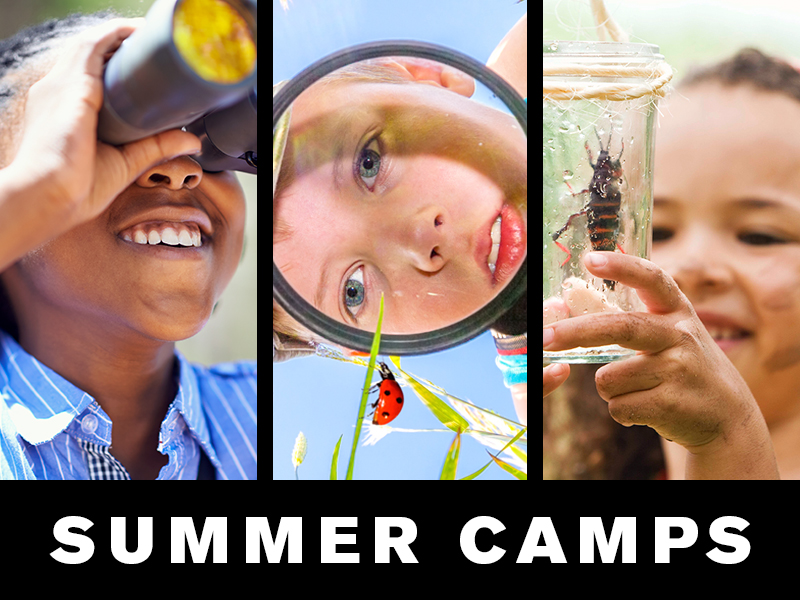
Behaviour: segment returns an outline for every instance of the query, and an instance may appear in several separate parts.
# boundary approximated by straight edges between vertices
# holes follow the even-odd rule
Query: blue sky
[[[485,63],[501,39],[526,12],[526,4],[516,4],[514,0],[316,0],[293,0],[287,13],[273,0],[273,82],[291,78],[311,63],[345,47],[365,42],[392,39],[415,39],[452,47]],[[301,479],[328,479],[334,443],[344,434],[339,462],[339,478],[344,478],[366,369],[316,356],[273,365],[273,479],[294,479],[291,453],[297,433],[302,430],[308,439],[308,454],[299,471]],[[488,333],[460,347],[432,355],[403,358],[403,369],[433,382],[461,398],[515,419],[510,395],[494,362],[496,351]],[[394,433],[371,446],[358,449],[355,479],[438,479],[446,451],[453,438],[453,433]],[[443,428],[407,387],[404,411],[392,425],[403,428]],[[488,462],[486,448],[466,436],[462,441],[462,455],[458,476],[466,475]],[[480,479],[513,479],[493,466],[481,475]]]

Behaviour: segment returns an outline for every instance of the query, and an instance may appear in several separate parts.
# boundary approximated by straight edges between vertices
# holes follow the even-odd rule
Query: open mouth
[[[491,242],[491,248],[487,260],[487,264],[493,276],[496,270],[496,265],[499,253],[502,233],[502,215],[500,215],[493,224],[490,231]]]
[[[126,241],[142,245],[161,245],[177,247],[201,247],[203,243],[203,237],[198,224],[191,222],[169,222],[163,221],[138,224],[120,232],[119,236]]]
[[[493,272],[496,285],[504,285],[509,279],[515,275],[527,252],[527,242],[526,225],[523,217],[519,210],[510,204],[505,204],[502,208],[499,218],[492,226],[499,229],[497,236],[492,238],[493,246],[490,256],[496,252],[496,257],[494,261],[495,268]],[[497,242],[496,251],[494,244],[495,240]]]
[[[489,284],[494,287],[505,284],[517,271],[527,253],[526,226],[522,214],[513,206],[505,203],[493,220],[486,222],[479,231],[474,243],[476,248],[474,256],[478,266],[485,275]]]
[[[708,326],[707,330],[718,346],[725,352],[730,351],[740,346],[747,340],[751,338],[753,334],[747,331],[737,328],[713,326]]]
[[[743,330],[717,327],[707,327],[708,332],[715,341],[737,340],[752,336],[749,332]]]
[[[700,309],[697,314],[706,329],[717,345],[725,351],[737,347],[747,340],[754,336],[754,332],[744,328],[737,319],[726,314],[713,312]]]
[[[196,205],[167,203],[165,197],[151,199],[143,198],[135,203],[130,204],[128,210],[115,219],[112,225],[116,237],[128,247],[150,256],[172,259],[183,257],[188,258],[195,254],[198,259],[205,253],[213,239],[213,226],[207,213]]]
[[[120,232],[116,237],[124,247],[141,256],[159,260],[176,261],[200,261],[207,260],[212,247],[212,239],[194,222],[152,221],[135,225]]]

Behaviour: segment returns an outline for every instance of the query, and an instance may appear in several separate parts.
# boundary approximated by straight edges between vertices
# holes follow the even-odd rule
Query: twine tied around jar
[[[543,81],[543,100],[563,100],[592,99],[616,101],[630,100],[648,95],[665,96],[667,89],[667,85],[673,76],[673,71],[664,61],[651,66],[639,66],[605,65],[565,64],[543,68],[543,77],[580,76],[589,78],[606,77],[647,78],[645,82],[638,83],[601,83],[591,80],[566,84],[562,81]]]

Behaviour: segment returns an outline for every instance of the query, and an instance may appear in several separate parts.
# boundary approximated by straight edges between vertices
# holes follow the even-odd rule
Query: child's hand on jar
[[[608,402],[611,416],[625,426],[646,425],[656,430],[660,435],[685,447],[688,451],[686,478],[778,478],[769,432],[755,400],[743,379],[705,329],[688,300],[668,274],[650,261],[616,252],[591,252],[584,261],[592,275],[622,283],[636,289],[648,312],[613,312],[583,315],[550,323],[554,341],[543,345],[544,350],[559,351],[577,347],[594,347],[615,344],[638,351],[633,357],[606,365],[596,372],[596,384],[600,396]],[[601,260],[597,265],[591,261],[594,257]]]

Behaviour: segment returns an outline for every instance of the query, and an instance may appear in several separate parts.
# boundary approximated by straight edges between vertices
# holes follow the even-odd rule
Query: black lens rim
[[[290,81],[273,99],[273,136],[281,116],[304,90],[322,77],[355,62],[389,56],[405,56],[429,59],[455,67],[489,87],[517,118],[527,138],[527,103],[505,80],[478,61],[457,51],[431,43],[405,40],[361,44],[339,51],[313,64]],[[527,293],[527,255],[518,272],[501,293],[480,310],[455,324],[428,332],[416,334],[386,334],[381,336],[379,353],[386,355],[419,355],[445,350],[469,341],[485,331]],[[283,277],[273,260],[273,298],[296,320],[327,340],[354,350],[370,352],[373,334],[336,321],[323,313],[299,296]]]

